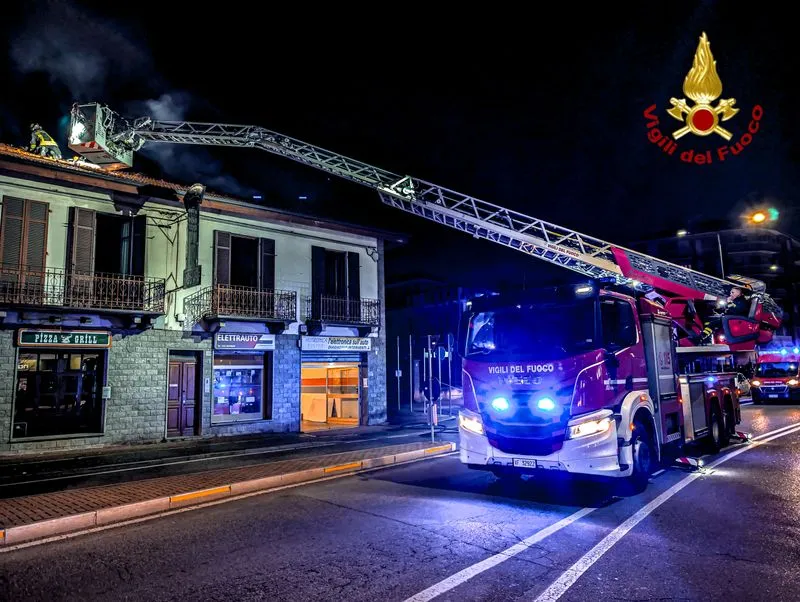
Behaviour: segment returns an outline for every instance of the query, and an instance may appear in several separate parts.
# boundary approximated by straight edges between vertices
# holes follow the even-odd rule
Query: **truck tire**
[[[726,435],[724,420],[721,412],[718,403],[714,403],[711,407],[711,412],[709,424],[708,444],[712,453],[717,453],[724,447]]]
[[[640,492],[646,488],[649,479],[655,467],[655,451],[653,438],[649,430],[641,420],[637,418],[634,422],[631,440],[633,463],[633,471],[628,481],[635,491]]]

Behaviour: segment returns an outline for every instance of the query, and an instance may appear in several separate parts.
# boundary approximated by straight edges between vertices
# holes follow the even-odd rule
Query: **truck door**
[[[679,399],[677,365],[672,333],[672,323],[670,319],[653,315],[645,315],[640,317],[644,342],[650,394],[655,405],[659,445],[680,440],[683,424],[681,404]]]

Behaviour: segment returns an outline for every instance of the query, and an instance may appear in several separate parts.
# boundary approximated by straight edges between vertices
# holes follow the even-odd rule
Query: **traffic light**
[[[759,210],[752,213],[748,216],[748,222],[755,224],[760,225],[777,221],[779,217],[779,211],[773,207]]]

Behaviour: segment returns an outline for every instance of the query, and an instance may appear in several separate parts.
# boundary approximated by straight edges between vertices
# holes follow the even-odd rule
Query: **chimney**
[[[183,277],[183,287],[187,288],[200,285],[201,279],[201,267],[198,263],[199,237],[199,208],[205,194],[205,186],[198,183],[191,186],[184,195],[183,201],[187,216],[187,239],[185,265]]]

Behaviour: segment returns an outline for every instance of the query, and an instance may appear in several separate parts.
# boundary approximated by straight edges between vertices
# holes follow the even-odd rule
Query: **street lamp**
[[[774,206],[766,209],[758,210],[747,216],[747,219],[750,223],[760,225],[777,221],[779,216],[779,212]]]
[[[754,223],[762,223],[766,221],[767,217],[766,213],[762,211],[758,211],[750,216],[750,220]]]
[[[676,233],[678,237],[683,237],[687,235],[688,233],[688,231],[684,229],[680,229]]]

